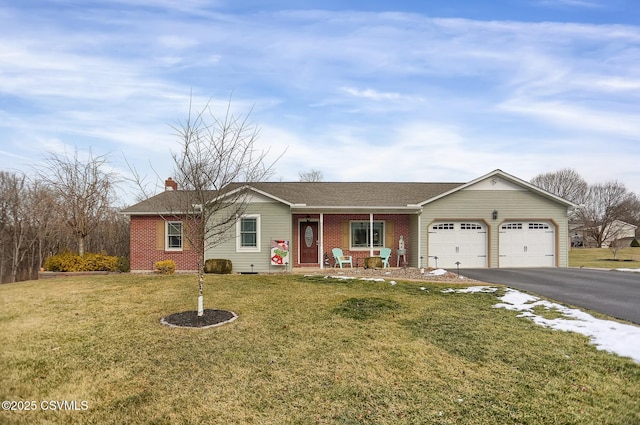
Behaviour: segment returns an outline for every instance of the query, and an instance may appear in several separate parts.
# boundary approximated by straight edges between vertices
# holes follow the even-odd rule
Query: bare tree
[[[185,221],[183,232],[184,237],[191,248],[197,251],[198,259],[198,317],[204,314],[203,293],[205,250],[220,244],[233,236],[231,230],[246,211],[248,200],[246,183],[266,181],[273,173],[273,165],[266,162],[267,151],[256,151],[255,144],[260,133],[256,125],[249,121],[249,115],[236,115],[231,112],[231,102],[229,102],[223,116],[216,116],[208,103],[196,113],[190,107],[187,120],[173,127],[181,144],[181,150],[172,154],[174,162],[174,177],[181,190],[176,193],[180,205],[179,212]]]
[[[558,171],[545,173],[538,175],[531,180],[532,184],[549,192],[577,204],[582,204],[588,191],[588,185],[584,179],[574,170],[570,169],[563,169]]]
[[[50,213],[56,210],[56,203],[54,198],[50,192],[39,180],[31,181],[29,192],[29,197],[31,205],[29,213],[32,230],[34,234],[34,244],[30,254],[29,263],[29,278],[32,273],[44,264],[45,257],[53,252],[51,246],[61,238],[60,232],[54,231],[60,227],[56,214]]]
[[[73,155],[50,153],[45,157],[44,164],[38,170],[38,175],[58,201],[56,213],[63,219],[65,224],[74,232],[77,243],[78,255],[84,255],[85,249],[85,239],[108,214],[118,179],[115,173],[107,171],[107,160],[105,156],[94,156],[90,151],[86,159],[81,159],[76,149]]]
[[[37,242],[38,236],[34,223],[38,216],[36,207],[37,201],[32,190],[34,186],[29,180],[26,175],[20,172],[0,172],[0,231],[2,235],[2,247],[0,251],[2,266],[0,270],[0,277],[4,282],[6,277],[5,264],[8,264],[8,280],[14,283],[25,278],[31,278],[35,266],[32,261],[31,255]],[[51,217],[50,211],[44,213]]]
[[[117,208],[110,208],[106,213],[103,219],[91,234],[86,238],[85,247],[88,252],[103,252],[120,257],[129,257],[129,221],[127,217],[120,214]]]
[[[615,225],[616,220],[623,220],[637,204],[637,198],[635,194],[628,191],[624,185],[616,181],[609,182],[590,186],[586,196],[584,204],[578,210],[577,214],[583,226],[583,230],[585,237],[590,239],[595,243],[597,247],[601,247],[607,242],[612,241],[618,238],[621,230],[620,226]]]
[[[0,171],[0,283],[4,282],[7,259],[8,248],[11,244],[10,235],[7,231],[9,224],[9,219],[10,199],[7,188],[9,187],[12,175],[9,173],[4,171]]]
[[[616,260],[618,252],[622,249],[629,246],[630,244],[631,243],[627,240],[618,238],[609,243],[609,248],[611,251],[613,255],[613,259]]]
[[[324,179],[323,173],[319,170],[311,169],[313,170],[311,170],[307,172],[299,172],[299,181],[302,182],[322,182]]]
[[[19,266],[24,257],[28,226],[26,222],[27,206],[26,191],[27,193],[27,182],[26,177],[22,174],[4,172],[0,174],[0,179],[3,196],[2,208],[3,212],[2,216],[3,218],[2,227],[6,234],[3,251],[3,258],[6,253],[6,259],[10,259],[10,282],[16,282]]]

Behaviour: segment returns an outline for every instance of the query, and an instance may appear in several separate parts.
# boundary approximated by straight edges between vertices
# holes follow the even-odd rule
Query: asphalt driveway
[[[567,268],[508,268],[504,269],[460,269],[460,275],[489,283],[501,284],[558,301],[562,303],[592,310],[635,323],[640,325],[640,273],[602,270]]]

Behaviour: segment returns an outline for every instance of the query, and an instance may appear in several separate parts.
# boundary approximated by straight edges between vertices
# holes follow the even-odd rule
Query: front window
[[[243,217],[238,221],[237,230],[237,251],[253,251],[260,252],[260,217],[257,215],[248,215]]]
[[[371,246],[378,248],[384,247],[384,222],[380,221],[373,222],[373,238],[371,241],[371,222],[367,221],[351,221],[351,249],[364,248],[368,248]]]
[[[166,227],[166,250],[182,250],[183,246],[182,222],[167,222]]]

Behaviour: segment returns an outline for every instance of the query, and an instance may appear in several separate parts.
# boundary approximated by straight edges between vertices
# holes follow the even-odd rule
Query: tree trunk
[[[203,262],[199,259],[198,266],[198,311],[197,315],[200,317],[204,315],[203,296],[204,274],[204,267]]]
[[[78,235],[77,239],[78,245],[78,254],[81,256],[83,256],[85,251],[85,247],[84,245],[85,239],[83,236],[79,235]]]

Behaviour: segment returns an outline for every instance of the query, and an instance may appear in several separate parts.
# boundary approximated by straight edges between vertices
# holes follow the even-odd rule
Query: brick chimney
[[[172,190],[176,190],[178,189],[178,185],[170,176],[165,182],[165,190],[167,191]]]

